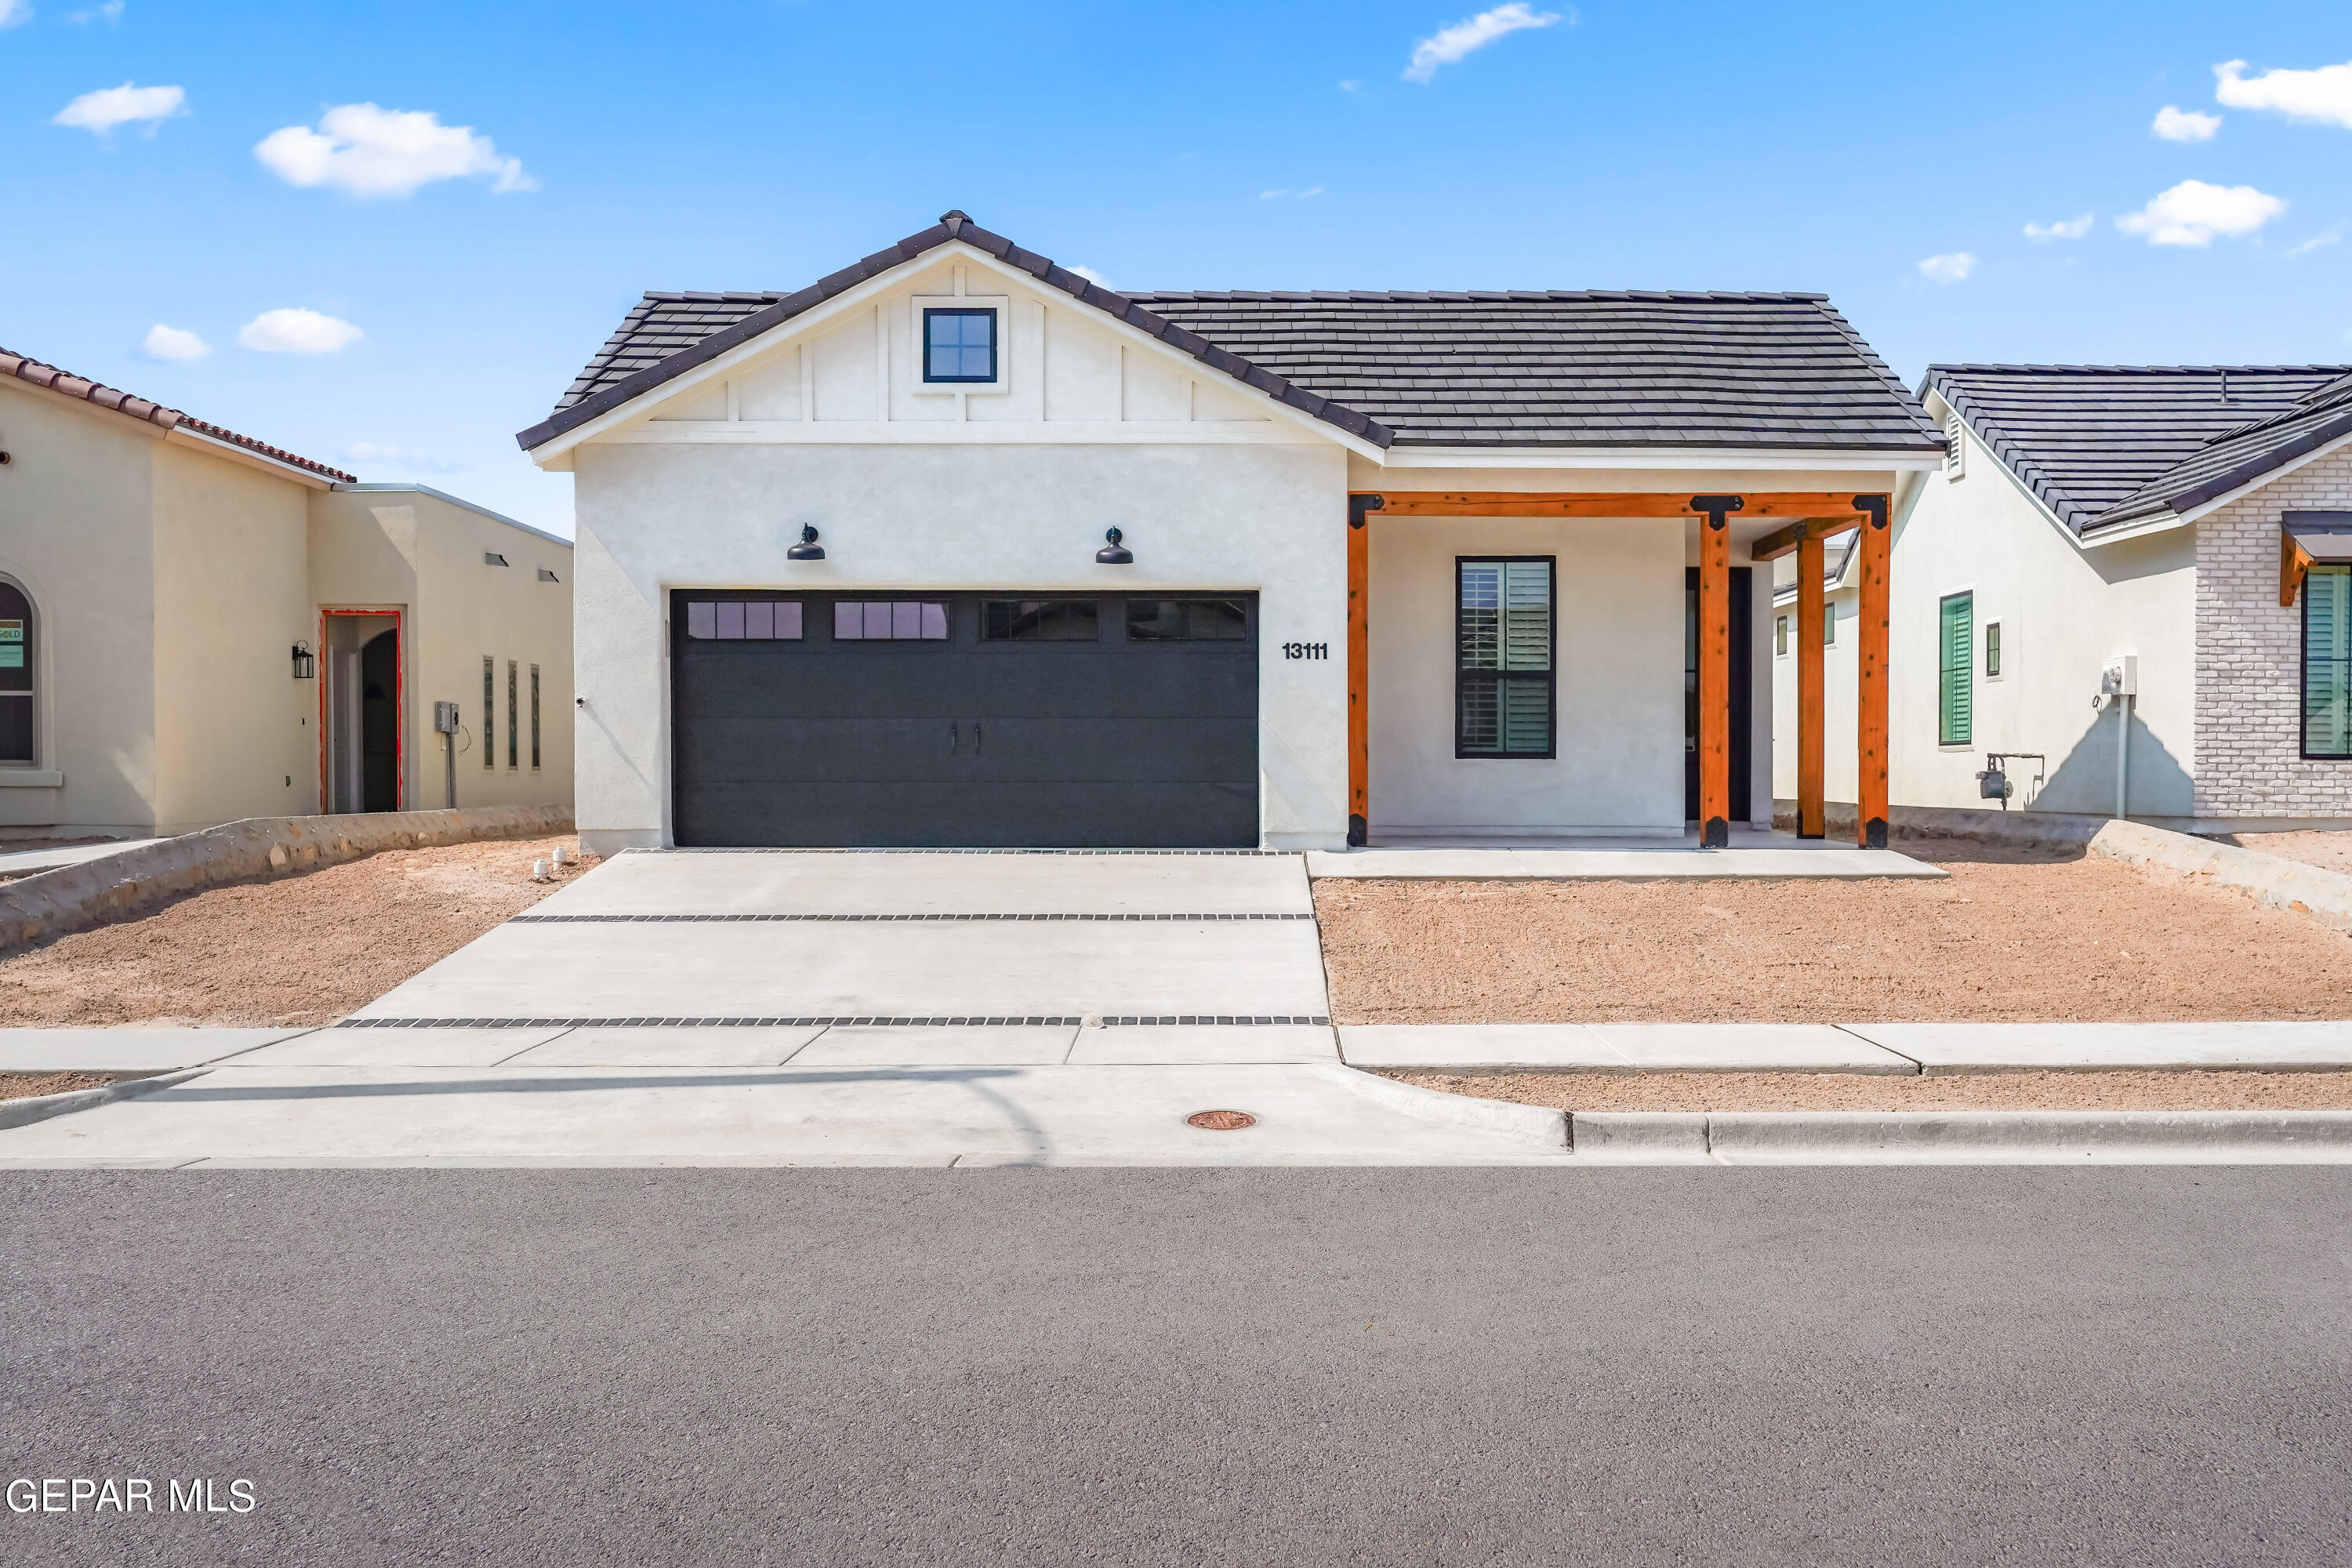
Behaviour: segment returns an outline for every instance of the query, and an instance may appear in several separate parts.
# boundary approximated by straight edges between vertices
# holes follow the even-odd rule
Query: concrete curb
[[[2089,842],[2090,853],[2139,868],[2167,869],[2192,880],[2234,889],[2262,904],[2302,914],[2336,931],[2352,933],[2352,876],[2229,845],[2124,820],[2109,821]]]
[[[0,1101],[0,1130],[20,1127],[175,1085],[203,1075],[209,1068],[201,1068],[123,1080],[101,1087],[17,1100]]]
[[[247,819],[0,884],[0,952],[99,923],[128,918],[172,897],[223,884],[288,875],[352,860],[383,849],[420,847],[570,831],[573,815],[567,805],[463,807],[454,810]]]
[[[1894,805],[1890,809],[1889,829],[1894,838],[1949,837],[1980,842],[2053,847],[2085,846],[2110,819],[2103,816],[2052,813]],[[1856,831],[1854,808],[1851,804],[1829,803],[1824,809],[1824,830],[1832,838],[1851,839]],[[1797,803],[1784,796],[1774,801],[1773,826],[1794,830]]]
[[[2078,1160],[2153,1158],[2186,1160],[2352,1163],[2352,1111],[2173,1111],[1573,1113],[1569,1120],[1572,1152],[1601,1160],[1805,1163],[1880,1160]]]
[[[1570,1150],[1569,1115],[1558,1110],[1452,1094],[1403,1083],[1343,1065],[1312,1069],[1353,1091],[1402,1113],[1420,1119],[1494,1132],[1534,1142],[1564,1152]]]

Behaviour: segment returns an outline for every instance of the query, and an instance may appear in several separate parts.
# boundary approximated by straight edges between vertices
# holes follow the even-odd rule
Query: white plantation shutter
[[[1542,757],[1551,755],[1554,698],[1553,563],[1550,560],[1465,560],[1458,562],[1457,647],[1457,754],[1465,757]]]

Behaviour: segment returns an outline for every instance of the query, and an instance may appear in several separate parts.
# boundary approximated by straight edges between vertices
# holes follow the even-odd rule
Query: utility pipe
[[[2130,695],[2119,693],[2113,700],[2118,714],[2118,737],[2115,816],[2119,819],[2127,817],[2128,761],[2128,746],[2130,735],[2130,716],[2133,699]]]

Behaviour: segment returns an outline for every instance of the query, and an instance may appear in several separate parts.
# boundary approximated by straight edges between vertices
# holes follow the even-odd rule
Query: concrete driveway
[[[1329,1019],[1316,925],[1301,857],[1252,854],[938,854],[694,851],[623,854],[334,1026],[239,1052],[184,1083],[0,1134],[0,1164],[560,1164],[1339,1163],[1541,1162],[1566,1156],[1559,1142],[1430,1114],[1465,1103],[1402,1089],[1342,1066]],[[1187,1118],[1208,1110],[1244,1110],[1256,1124],[1235,1131],[1198,1129]]]

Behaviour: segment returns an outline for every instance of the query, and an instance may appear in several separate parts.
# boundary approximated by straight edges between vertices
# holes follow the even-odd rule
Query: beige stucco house
[[[1920,395],[1951,441],[1944,469],[1919,487],[1895,521],[1891,613],[1890,796],[1896,806],[2119,815],[2192,832],[2352,826],[2352,374],[2346,366],[2136,367],[1952,364],[1931,367]],[[1853,704],[1855,594],[1850,560],[1829,561],[1825,684],[1832,727]],[[1780,563],[1771,629],[1775,689],[1793,695],[1800,668],[1794,562]],[[1776,746],[1775,790],[1786,808],[1797,791],[1790,748]],[[1831,800],[1853,800],[1853,768],[1833,752],[1826,787]]]
[[[572,798],[572,548],[568,542],[422,486],[376,484],[21,356],[0,352],[0,834],[164,836],[245,817],[499,804],[568,804]],[[435,731],[436,701],[458,704],[454,742]]]

